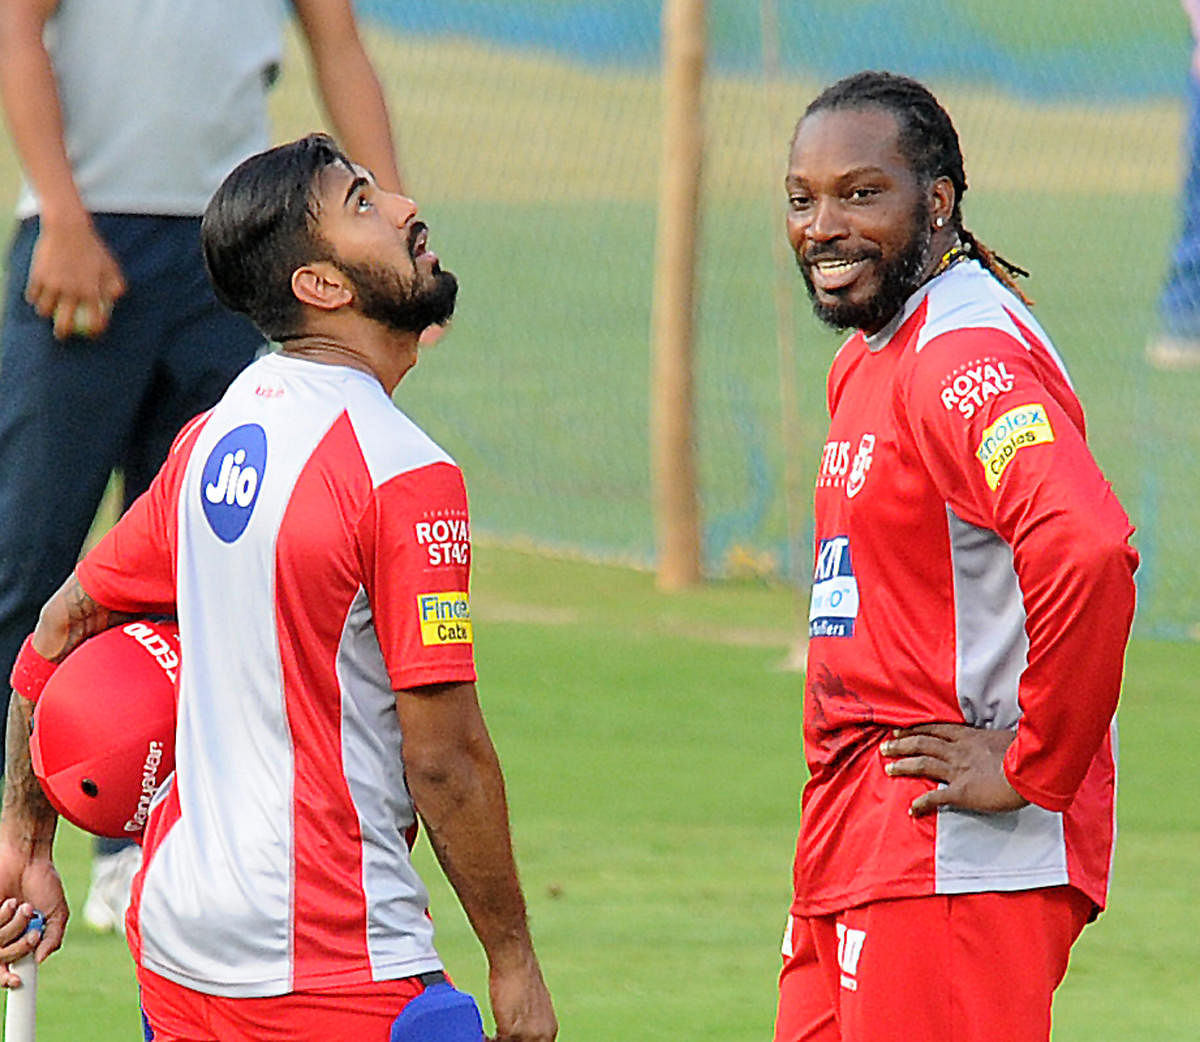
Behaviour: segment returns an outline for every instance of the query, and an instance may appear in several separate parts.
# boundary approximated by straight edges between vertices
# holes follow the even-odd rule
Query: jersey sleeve
[[[183,428],[147,491],[137,499],[91,551],[77,564],[76,577],[91,597],[112,610],[125,612],[174,614],[176,610],[175,566],[178,542],[178,499],[191,448],[208,415],[202,414]]]
[[[399,690],[431,684],[473,682],[476,678],[473,651],[473,633],[469,602],[470,546],[469,514],[465,486],[458,466],[441,461],[400,474],[380,485],[359,524],[358,543],[362,570],[382,653],[393,688]]]
[[[1056,811],[1069,806],[1110,726],[1117,702],[1134,607],[1133,575],[1139,559],[1128,541],[1134,529],[1085,442],[1082,410],[1058,365],[1001,330],[974,329],[945,334],[926,344],[913,371],[904,408],[915,445],[940,493],[962,521],[996,532],[1010,547],[1025,607],[1029,657],[1017,690],[1022,716],[1003,765],[1010,783],[1026,800]]]

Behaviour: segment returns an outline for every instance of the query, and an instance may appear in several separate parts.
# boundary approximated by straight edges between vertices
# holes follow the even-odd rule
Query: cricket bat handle
[[[4,1042],[36,1042],[36,997],[38,969],[32,951],[12,963],[9,969],[21,979],[21,988],[8,990],[6,1000]],[[40,914],[35,914],[27,929],[42,929],[44,922]]]

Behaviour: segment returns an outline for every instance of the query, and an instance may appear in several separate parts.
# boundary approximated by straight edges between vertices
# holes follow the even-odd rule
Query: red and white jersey
[[[214,409],[184,428],[152,486],[78,567],[78,579],[95,600],[119,611],[177,613],[182,643],[175,774],[156,795],[145,835],[145,856],[128,919],[131,948],[142,966],[194,990],[230,996],[259,996],[408,976],[439,968],[423,885],[409,861],[416,816],[406,787],[395,691],[428,684],[475,680],[468,588],[470,550],[467,502],[460,471],[448,456],[396,408],[376,380],[357,370],[269,354],[245,369]]]
[[[804,719],[806,756],[811,776],[805,789],[795,868],[795,914],[824,914],[878,899],[931,894],[1018,890],[1070,883],[1104,906],[1114,837],[1114,718],[1134,604],[1132,526],[1086,446],[1083,413],[1059,356],[1027,308],[976,262],[960,263],[919,289],[890,326],[869,340],[856,333],[843,345],[831,368],[827,390],[832,425],[820,461],[815,498],[815,559]],[[937,721],[1018,731],[1004,762],[1009,781],[1031,804],[1016,812],[989,816],[949,809],[921,819],[909,817],[909,804],[933,782],[886,776],[878,745],[894,728]]]

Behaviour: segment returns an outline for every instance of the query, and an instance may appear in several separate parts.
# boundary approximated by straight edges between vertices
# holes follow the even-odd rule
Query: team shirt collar
[[[943,281],[953,276],[956,271],[970,267],[978,268],[978,263],[973,260],[967,260],[953,265],[945,271],[924,283],[907,299],[904,305],[887,325],[873,336],[862,336],[868,350],[872,353],[878,353],[886,347],[901,327],[921,305],[931,290]]]

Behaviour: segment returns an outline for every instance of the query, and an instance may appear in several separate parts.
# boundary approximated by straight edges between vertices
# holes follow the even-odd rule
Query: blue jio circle
[[[243,533],[248,524],[260,491],[266,463],[267,447],[265,431],[259,424],[246,424],[235,428],[224,435],[212,449],[202,471],[199,493],[203,512],[214,533],[224,542],[232,543]]]

